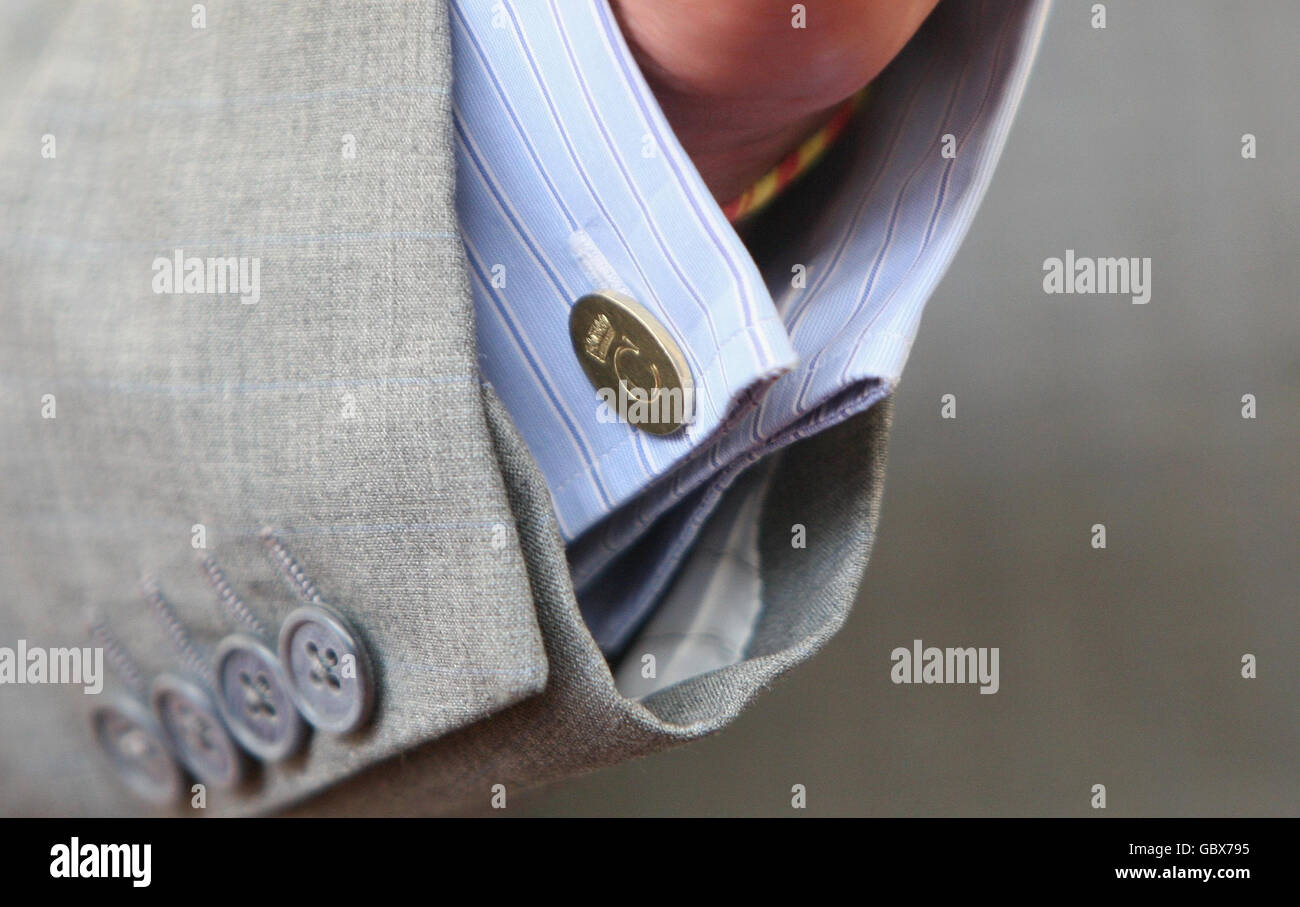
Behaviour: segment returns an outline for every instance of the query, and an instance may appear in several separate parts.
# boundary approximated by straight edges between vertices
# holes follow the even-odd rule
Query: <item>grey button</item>
[[[321,730],[340,734],[349,732],[361,726],[369,716],[374,696],[373,682],[368,659],[355,634],[340,616],[319,606],[303,606],[291,612],[282,625],[279,637],[279,659],[295,703],[307,721]]]
[[[214,656],[218,706],[229,730],[244,748],[254,755],[268,761],[279,761],[294,753],[302,743],[307,728],[289,693],[279,661],[271,650],[251,636],[235,634],[222,639]]]
[[[209,694],[196,683],[172,674],[163,674],[153,682],[151,693],[151,704],[157,721],[169,738],[179,759],[199,780],[216,788],[227,789],[238,785],[243,773],[243,759],[234,741],[225,727]]]
[[[173,758],[164,735],[147,709],[134,699],[122,697],[93,708],[90,714],[91,730],[98,746],[123,782],[140,798],[158,805],[166,805],[177,801],[184,791],[185,781],[181,768]]]

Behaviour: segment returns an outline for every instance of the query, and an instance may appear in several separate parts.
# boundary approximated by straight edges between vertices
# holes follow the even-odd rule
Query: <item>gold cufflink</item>
[[[654,435],[672,435],[691,420],[695,384],[682,351],[656,318],[634,299],[613,290],[604,289],[582,296],[573,306],[570,317],[570,337],[579,362],[597,392],[600,403],[598,419],[625,422]]]

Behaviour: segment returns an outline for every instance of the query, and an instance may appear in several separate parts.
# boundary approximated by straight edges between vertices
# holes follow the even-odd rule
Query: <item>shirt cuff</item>
[[[798,359],[761,275],[670,129],[604,0],[559,3],[500,4],[465,1],[452,6],[459,214],[475,297],[482,368],[509,410],[549,484],[562,534],[570,542],[715,440],[728,420],[756,400],[761,389],[792,368]],[[600,421],[597,395],[580,367],[568,333],[568,312],[579,297],[600,288],[620,290],[649,310],[680,347],[695,383],[693,422],[667,438],[650,436],[626,422]]]
[[[763,455],[862,411],[893,390],[915,336],[923,307],[955,254],[989,182],[1025,85],[1047,15],[1048,0],[945,0],[875,84],[860,120],[832,152],[841,163],[829,190],[806,204],[760,269],[725,218],[666,123],[604,0],[521,5],[464,2],[453,8],[459,208],[476,300],[484,372],[506,404],[548,481],[584,615],[599,644],[613,652],[627,639],[663,591],[702,524],[741,469]],[[602,286],[628,293],[653,314],[680,345],[697,385],[695,421],[678,435],[655,438],[626,423],[599,422],[596,398],[568,338],[568,310],[579,297]]]

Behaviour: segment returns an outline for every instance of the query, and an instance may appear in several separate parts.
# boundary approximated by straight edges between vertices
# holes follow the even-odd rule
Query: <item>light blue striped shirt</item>
[[[602,649],[616,652],[652,608],[723,493],[743,469],[763,455],[861,412],[894,390],[925,306],[970,224],[1010,127],[1045,22],[1048,0],[945,0],[891,66],[876,80],[841,188],[790,240],[779,261],[762,274],[675,139],[622,36],[606,0],[454,0],[451,13],[459,216],[473,284],[482,370],[508,408],[548,483],[584,616]],[[571,347],[567,316],[576,299],[600,287],[621,290],[643,304],[677,340],[696,380],[694,418],[684,431],[662,438],[598,417],[598,400]]]

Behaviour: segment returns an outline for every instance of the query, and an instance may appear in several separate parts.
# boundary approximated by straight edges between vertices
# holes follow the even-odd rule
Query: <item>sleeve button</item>
[[[243,774],[243,758],[221,719],[207,692],[197,684],[173,674],[163,674],[153,683],[150,700],[158,723],[171,740],[178,758],[200,781],[219,789],[231,789],[239,783]]]
[[[98,747],[118,776],[131,791],[145,801],[161,806],[176,802],[183,793],[185,781],[182,771],[173,758],[163,734],[148,710],[134,699],[119,697],[108,703],[96,706],[90,713],[91,730]]]
[[[346,734],[362,726],[368,718],[373,704],[374,690],[368,658],[356,635],[340,616],[320,606],[302,606],[289,614],[281,628],[278,647],[280,664],[287,682],[288,690],[303,717],[316,728],[330,733]]]
[[[214,664],[217,689],[217,705],[231,733],[247,751],[264,760],[273,762],[283,760],[297,751],[305,738],[306,726],[293,701],[279,661],[265,645],[250,636],[234,634],[222,640],[215,653]]]

